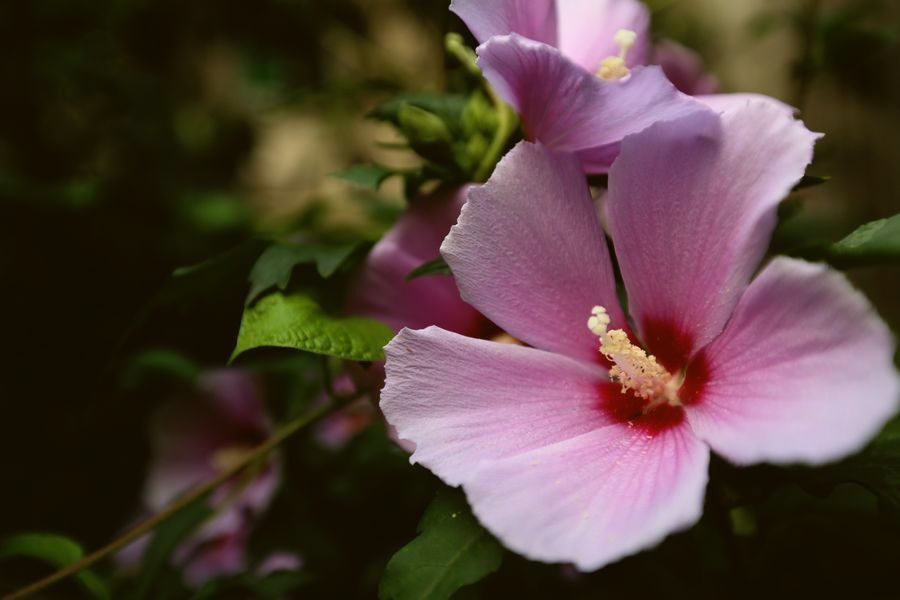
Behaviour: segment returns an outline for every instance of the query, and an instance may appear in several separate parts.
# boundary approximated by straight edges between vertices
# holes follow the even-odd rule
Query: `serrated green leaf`
[[[311,297],[298,293],[287,296],[277,292],[260,299],[255,305],[245,309],[235,350],[232,355],[232,360],[245,351],[261,347],[281,347],[327,355],[349,360],[366,361],[384,360],[382,348],[394,337],[394,332],[387,326],[377,321],[361,317],[338,318],[327,315]]]
[[[197,530],[199,526],[212,516],[214,512],[207,502],[208,494],[192,502],[185,507],[154,531],[145,551],[141,558],[141,568],[137,581],[135,598],[150,598],[162,571],[169,562],[172,554],[179,544],[192,533]]]
[[[446,488],[440,491],[427,510],[419,526],[420,535],[397,552],[390,560],[383,574],[379,587],[379,597],[383,600],[441,600],[449,598],[459,588],[476,582],[498,569],[502,561],[503,547],[478,522],[471,512],[460,490]]]
[[[331,246],[312,244],[299,245],[277,242],[271,245],[260,255],[249,274],[250,288],[245,304],[250,304],[262,293],[275,286],[283,291],[287,288],[294,268],[300,264],[315,263],[320,277],[329,278],[347,262],[350,257],[360,245],[352,244]]]
[[[410,281],[419,277],[439,274],[444,275],[451,274],[451,271],[443,257],[438,257],[422,264],[408,273],[405,278],[406,281]]]
[[[828,247],[827,256],[829,262],[843,268],[895,263],[900,262],[900,213],[892,217],[871,222],[860,227],[844,239]]]
[[[401,172],[374,164],[358,164],[332,174],[332,176],[368,189],[377,190],[385,180]]]
[[[7,538],[0,542],[0,560],[17,557],[25,557],[43,561],[58,568],[63,568],[81,559],[84,554],[80,545],[68,538],[60,535],[40,533],[26,533]],[[109,593],[104,582],[92,571],[83,569],[72,576],[92,597],[103,599],[109,598]]]

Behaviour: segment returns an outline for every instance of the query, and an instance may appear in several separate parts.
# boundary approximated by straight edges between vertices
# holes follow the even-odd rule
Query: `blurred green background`
[[[201,288],[158,296],[173,270],[221,254],[255,235],[283,232],[302,222],[338,228],[369,228],[372,216],[356,193],[328,174],[355,163],[372,161],[399,167],[415,164],[411,154],[390,147],[399,140],[391,128],[365,120],[366,110],[399,90],[441,90],[444,85],[443,33],[464,30],[442,0],[190,0],[3,0],[0,4],[0,269],[5,279],[0,431],[3,490],[0,535],[26,530],[60,531],[94,548],[113,536],[134,514],[147,454],[146,423],[152,408],[173,391],[171,382],[143,380],[141,385],[128,384],[134,357],[151,348],[173,348],[201,366],[220,366],[227,360],[237,331],[245,282],[227,276]],[[832,177],[829,183],[803,192],[804,211],[779,231],[785,248],[813,239],[838,240],[863,222],[897,213],[900,199],[900,4],[892,0],[656,0],[654,31],[698,49],[726,89],[767,93],[798,106],[809,128],[827,133],[810,173]],[[403,457],[376,468],[347,467],[367,474],[350,506],[360,514],[331,516],[347,540],[377,519],[382,546],[361,547],[349,578],[365,579],[353,591],[365,597],[389,553],[410,539],[433,482],[421,472],[406,476]],[[853,271],[852,275],[896,329],[900,323],[900,289],[896,267]],[[381,470],[422,488],[404,507],[377,477]],[[378,198],[386,207],[402,207],[401,189],[387,185]],[[366,551],[376,557],[372,572],[360,575]],[[630,578],[630,564],[609,577]],[[514,561],[507,574],[515,578],[521,566]]]

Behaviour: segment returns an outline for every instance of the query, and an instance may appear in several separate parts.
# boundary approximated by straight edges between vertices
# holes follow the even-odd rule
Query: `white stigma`
[[[622,393],[630,390],[639,397],[649,401],[643,410],[646,412],[664,403],[676,406],[681,404],[677,396],[677,390],[679,383],[665,368],[661,366],[653,355],[649,355],[642,349],[631,342],[623,329],[608,330],[610,316],[603,306],[594,306],[587,323],[588,327],[600,340],[600,352],[609,360],[614,363],[610,371],[610,377],[621,385]]]
[[[619,51],[618,55],[608,57],[603,60],[597,73],[598,77],[605,80],[611,81],[620,79],[628,75],[630,71],[626,65],[627,53],[637,41],[637,33],[631,30],[621,29],[615,33],[613,40],[619,47]]]

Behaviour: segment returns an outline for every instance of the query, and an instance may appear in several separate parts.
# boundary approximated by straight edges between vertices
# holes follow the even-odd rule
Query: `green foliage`
[[[327,315],[313,299],[301,293],[286,295],[277,292],[264,297],[255,304],[245,309],[235,350],[232,355],[232,360],[247,350],[262,347],[281,347],[327,355],[349,360],[372,361],[383,359],[383,348],[395,334],[389,327],[374,320],[360,317],[337,318]]]
[[[265,240],[255,239],[246,242],[221,255],[198,264],[176,269],[172,277],[151,302],[150,309],[168,308],[173,307],[177,308],[198,298],[206,298],[210,289],[227,289],[238,283],[243,286],[248,272],[255,263],[266,246]]]
[[[399,171],[390,169],[376,164],[358,164],[332,174],[334,177],[357,185],[372,190],[377,190],[385,180],[400,173]]]
[[[438,274],[445,275],[451,274],[451,271],[443,257],[438,257],[424,263],[411,271],[405,277],[406,281],[410,281],[419,277]]]
[[[205,521],[213,515],[213,511],[206,502],[206,496],[193,502],[178,512],[161,526],[154,531],[141,560],[141,570],[137,580],[135,598],[147,598],[158,597],[153,594],[156,585],[168,563],[172,554],[179,544],[192,533]]]
[[[193,384],[202,371],[199,365],[180,353],[167,349],[160,348],[158,349],[149,349],[140,353],[131,360],[121,376],[121,384],[127,388],[136,388],[149,377],[160,376],[170,380],[189,385]]]
[[[503,556],[503,548],[478,522],[471,513],[461,492],[447,488],[441,490],[426,511],[419,525],[419,536],[396,553],[386,567],[379,586],[379,597],[383,600],[427,599],[431,600],[448,599],[459,588],[477,582],[500,567]]]
[[[900,213],[892,217],[871,222],[860,227],[844,239],[830,246],[827,251],[827,259],[833,264],[842,268],[867,266],[883,264],[894,264],[900,262]]]
[[[509,107],[494,102],[479,88],[467,95],[407,94],[398,96],[386,102],[370,113],[370,117],[395,125],[406,138],[410,147],[427,161],[421,172],[406,172],[408,196],[413,196],[424,182],[435,179],[446,181],[481,181],[491,170],[517,125],[517,119]]]
[[[409,107],[415,107],[436,116],[447,125],[451,132],[456,133],[467,101],[465,95],[458,94],[406,93],[395,96],[378,106],[369,113],[370,118],[392,124],[397,127],[401,127],[400,112]]]
[[[862,485],[878,498],[880,509],[896,523],[900,524],[900,432],[887,430],[862,451],[836,464],[818,470],[806,469],[804,483],[815,485],[824,485],[829,489],[841,483],[856,483]]]
[[[247,299],[247,305],[251,303],[263,292],[275,287],[283,291],[287,288],[294,268],[301,264],[314,263],[320,276],[324,278],[329,278],[342,267],[346,265],[353,254],[360,246],[359,244],[334,245],[334,246],[314,244],[292,244],[284,242],[275,242],[263,251],[253,266],[249,274],[250,288]]]
[[[414,146],[425,147],[432,145],[449,144],[453,139],[447,123],[437,115],[414,105],[404,105],[398,113],[398,124],[402,131]]]
[[[81,559],[84,554],[80,545],[66,537],[54,534],[34,533],[26,533],[7,538],[0,543],[0,561],[17,557],[25,557],[43,561],[57,568],[63,568]],[[83,569],[73,576],[83,589],[93,597],[101,599],[110,598],[109,593],[103,581],[90,570]]]
[[[258,577],[250,573],[245,573],[232,577],[214,579],[206,584],[192,596],[193,600],[215,599],[228,595],[243,594],[239,597],[253,598],[259,600],[277,600],[308,583],[311,579],[311,575],[302,571],[277,571],[263,577]]]

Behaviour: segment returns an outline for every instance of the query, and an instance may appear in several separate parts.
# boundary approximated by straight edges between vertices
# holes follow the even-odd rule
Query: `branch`
[[[331,402],[286,424],[264,442],[257,446],[238,463],[180,497],[163,510],[143,521],[119,537],[94,552],[42,579],[5,596],[3,600],[18,600],[29,596],[66,578],[90,566],[150,532],[189,505],[239,474],[250,465],[263,458],[270,452],[300,430],[346,405],[357,396],[352,396],[335,398]]]

